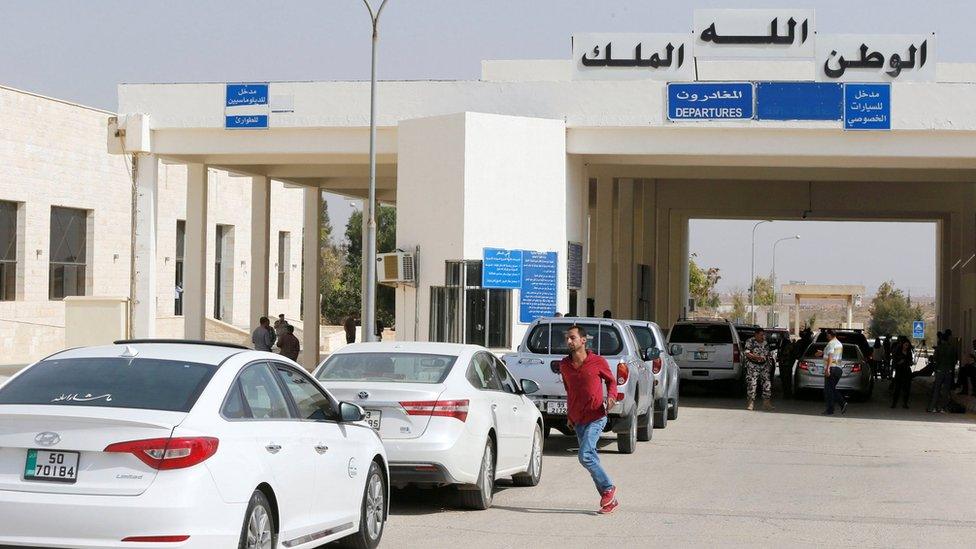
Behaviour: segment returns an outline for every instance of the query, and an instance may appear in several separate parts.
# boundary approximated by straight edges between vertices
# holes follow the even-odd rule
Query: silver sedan
[[[842,377],[837,386],[839,390],[856,394],[860,399],[869,399],[873,390],[874,383],[871,367],[858,346],[854,344],[844,344],[842,358],[839,365],[843,371]],[[805,390],[823,390],[825,381],[824,374],[825,361],[823,354],[826,343],[814,343],[807,348],[802,358],[798,361],[794,377],[794,391],[799,392]]]

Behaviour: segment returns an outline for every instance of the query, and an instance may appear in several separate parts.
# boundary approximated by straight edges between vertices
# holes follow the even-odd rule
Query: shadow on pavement
[[[457,488],[452,486],[425,489],[409,486],[402,489],[393,489],[391,493],[390,510],[391,515],[415,516],[436,514],[446,512],[467,510],[457,503]],[[494,490],[496,495],[514,486],[509,479],[497,479]]]
[[[516,507],[493,505],[492,508],[495,509],[520,513],[535,514],[571,514],[578,515],[595,516],[601,514],[597,511],[580,509],[560,509]]]
[[[578,442],[575,436],[566,436],[554,431],[545,441],[544,446],[544,455],[548,457],[560,458],[564,457],[576,460],[579,447]],[[605,433],[598,443],[598,452],[601,454],[615,454],[620,452],[617,449],[616,435],[609,433]]]

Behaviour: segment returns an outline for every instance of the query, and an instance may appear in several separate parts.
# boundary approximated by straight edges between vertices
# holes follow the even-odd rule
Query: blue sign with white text
[[[742,120],[754,118],[754,89],[752,83],[729,82],[727,83],[668,83],[668,118],[673,121],[694,120]]]
[[[843,87],[838,83],[800,82],[758,82],[756,86],[756,118],[760,120],[816,120],[833,121],[842,119]]]
[[[880,83],[878,84],[844,84],[844,129],[849,130],[891,130],[891,88],[889,83]]]
[[[269,104],[269,83],[236,83],[236,84],[226,84],[226,107],[265,105]]]
[[[227,115],[225,118],[225,128],[230,129],[268,129],[268,115]]]
[[[521,323],[529,323],[540,317],[549,317],[555,315],[557,304],[557,271],[558,259],[557,252],[539,252],[525,250],[523,254],[522,279],[520,298],[519,318]]]
[[[913,321],[913,339],[924,339],[925,335],[925,325],[924,321]]]
[[[523,251],[492,248],[483,248],[482,287],[497,289],[518,289],[522,287],[523,265]]]

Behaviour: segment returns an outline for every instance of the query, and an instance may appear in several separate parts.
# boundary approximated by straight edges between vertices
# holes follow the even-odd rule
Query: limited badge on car
[[[546,413],[554,415],[567,415],[567,405],[566,401],[559,400],[561,401],[547,401],[546,408]]]
[[[27,480],[47,481],[73,483],[77,480],[79,457],[79,452],[28,449],[24,477]]]
[[[368,425],[375,430],[378,431],[380,430],[381,420],[381,411],[377,410],[365,410],[365,420]]]

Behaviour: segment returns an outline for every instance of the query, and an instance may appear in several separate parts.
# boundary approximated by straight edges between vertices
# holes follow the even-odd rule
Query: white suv
[[[732,323],[724,319],[689,319],[677,321],[668,334],[669,352],[680,367],[680,378],[684,380],[705,381],[720,381],[740,383],[744,380],[744,371],[742,359],[742,344]]]

